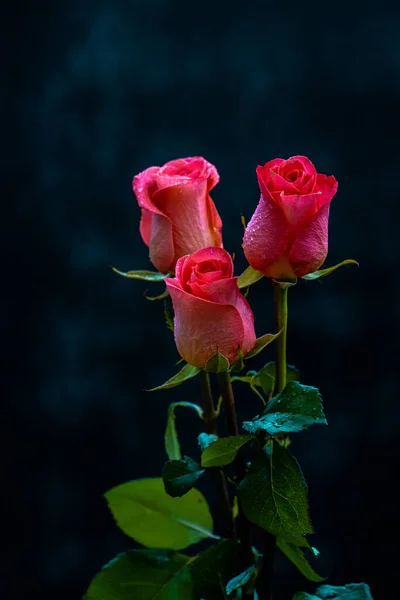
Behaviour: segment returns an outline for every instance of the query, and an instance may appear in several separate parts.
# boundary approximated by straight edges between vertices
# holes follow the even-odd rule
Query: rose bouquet
[[[273,582],[273,562],[277,548],[312,582],[323,582],[314,565],[318,553],[309,538],[313,531],[308,505],[307,488],[300,466],[289,449],[291,435],[326,421],[319,389],[300,383],[298,370],[286,362],[288,291],[299,279],[312,280],[328,275],[344,264],[358,264],[351,259],[321,270],[328,251],[328,223],[330,204],[337,190],[336,178],[318,173],[309,159],[301,155],[286,159],[275,159],[256,169],[261,194],[259,203],[245,230],[242,247],[249,266],[240,276],[235,276],[232,257],[222,244],[222,221],[209,194],[220,179],[216,168],[201,157],[174,160],[161,167],[150,167],[133,178],[133,190],[141,210],[140,232],[156,271],[115,271],[126,278],[165,283],[165,291],[153,299],[163,301],[167,326],[172,330],[182,366],[177,375],[150,391],[173,388],[197,376],[201,403],[176,402],[168,406],[164,445],[168,459],[160,478],[145,478],[121,484],[105,494],[110,510],[122,531],[144,547],[117,556],[94,577],[85,596],[88,600],[199,600],[240,599],[279,600],[279,582]],[[248,288],[265,277],[271,282],[276,331],[256,337],[253,312],[246,297]],[[194,410],[201,422],[197,457],[182,455],[175,419],[176,408]],[[345,600],[372,600],[367,583],[335,587],[322,583],[313,594],[298,592],[295,600],[334,598]],[[233,389],[233,383],[244,384],[259,400],[259,413],[238,426]],[[207,475],[216,487],[218,501],[216,521],[221,531],[215,531],[209,504],[197,487]],[[274,348],[273,357],[259,371],[249,370],[246,362],[269,346]],[[255,547],[253,541],[256,527],[263,532],[263,548]],[[198,554],[182,551],[202,541],[204,549]],[[213,399],[212,384],[218,385],[218,399]],[[221,421],[227,433],[221,437]]]

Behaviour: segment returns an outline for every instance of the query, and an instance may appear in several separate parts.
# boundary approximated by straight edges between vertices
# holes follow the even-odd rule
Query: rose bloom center
[[[172,176],[170,177],[176,176],[188,178],[192,179],[196,179],[200,177],[202,173],[202,164],[199,164],[199,161],[195,161],[183,164],[170,165],[163,170],[165,175]]]
[[[208,260],[200,263],[196,265],[192,266],[191,273],[187,283],[192,283],[205,284],[222,279],[228,277],[228,265],[226,265],[217,260]]]

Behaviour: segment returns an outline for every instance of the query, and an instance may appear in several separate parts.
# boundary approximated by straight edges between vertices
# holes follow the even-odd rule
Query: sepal
[[[301,279],[310,280],[314,280],[326,276],[330,274],[339,268],[346,265],[351,264],[355,265],[355,266],[359,267],[359,263],[352,259],[347,259],[333,266],[304,275]]]
[[[225,356],[218,352],[210,358],[205,365],[204,370],[208,372],[217,373],[227,372],[229,370],[230,366],[229,360]]]
[[[240,289],[242,289],[250,286],[257,282],[265,276],[261,272],[254,269],[249,265],[245,270],[239,277],[237,282]]]
[[[163,384],[154,388],[150,389],[146,391],[155,391],[159,390],[168,389],[179,386],[185,381],[194,377],[201,371],[201,369],[190,364],[186,364],[178,373],[168,380]]]
[[[256,339],[256,343],[254,347],[245,357],[246,360],[253,357],[260,353],[265,347],[277,339],[281,334],[283,330],[282,330],[275,334],[266,334]]]
[[[156,272],[145,270],[134,271],[122,272],[112,266],[113,271],[121,276],[126,278],[140,280],[150,282],[162,282],[166,278],[171,276],[168,274],[166,275]]]

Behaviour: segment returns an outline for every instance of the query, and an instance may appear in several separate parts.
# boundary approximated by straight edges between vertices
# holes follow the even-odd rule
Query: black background
[[[80,599],[95,572],[114,555],[131,547],[131,542],[114,524],[101,495],[112,486],[133,478],[160,475],[164,461],[163,434],[168,403],[177,400],[195,400],[199,393],[196,379],[175,390],[150,394],[143,391],[173,375],[178,357],[171,334],[164,326],[161,305],[144,299],[145,283],[124,280],[111,272],[110,264],[124,270],[151,267],[138,232],[139,212],[131,190],[131,176],[151,165],[159,165],[178,156],[203,155],[218,167],[222,180],[212,194],[224,222],[224,246],[236,255],[237,274],[243,270],[241,212],[249,219],[259,199],[254,167],[276,157],[306,154],[322,173],[335,174],[340,186],[331,208],[329,266],[349,257],[360,261],[360,268],[346,267],[320,282],[300,282],[290,293],[289,361],[300,368],[304,382],[321,388],[330,427],[318,426],[296,436],[292,447],[308,479],[316,546],[322,551],[317,566],[333,585],[368,580],[375,600],[388,598],[397,578],[399,523],[397,483],[399,407],[397,370],[398,274],[400,47],[398,35],[399,9],[381,3],[352,3],[220,2],[185,3],[180,0],[63,1],[9,4],[3,19],[1,85],[3,198],[1,247],[3,292],[0,301],[3,336],[3,375],[2,462],[5,468],[5,514],[3,528],[8,552],[2,586],[6,599],[28,598],[39,591],[41,599]],[[266,279],[249,292],[258,336],[273,329],[271,290]],[[290,600],[295,590],[315,588],[280,557],[276,567],[276,600]],[[196,451],[189,430],[199,432],[195,416],[179,414],[185,451]],[[258,410],[257,399],[238,386],[239,416],[249,417]],[[273,357],[267,351],[250,365],[255,369]],[[150,294],[163,288],[149,286]]]

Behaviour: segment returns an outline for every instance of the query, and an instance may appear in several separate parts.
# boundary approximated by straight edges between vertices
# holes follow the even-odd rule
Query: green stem
[[[288,308],[287,297],[288,287],[275,283],[273,284],[274,292],[275,323],[276,332],[282,331],[276,342],[276,379],[274,393],[275,395],[283,390],[286,385],[287,371],[286,346],[287,342],[287,330]],[[265,540],[262,565],[258,579],[258,589],[261,600],[272,600],[273,594],[272,582],[273,576],[273,567],[276,544],[276,537],[265,531],[264,541]]]
[[[222,526],[227,537],[235,538],[236,536],[234,519],[225,476],[221,469],[216,467],[210,470],[215,482],[217,489]],[[217,432],[217,413],[214,406],[209,376],[206,371],[201,371],[200,376],[203,410],[204,427],[206,433],[215,435]]]
[[[223,404],[228,433],[229,437],[238,435],[238,428],[235,404],[234,396],[230,376],[228,372],[217,373],[217,377],[221,395],[223,400]],[[251,527],[250,523],[244,514],[239,503],[238,524],[238,535],[240,543],[240,557],[243,568],[244,569],[254,562],[252,548],[251,531]],[[239,450],[233,463],[235,478],[238,483],[243,479],[246,473],[246,466]]]
[[[275,317],[276,331],[283,331],[276,341],[276,380],[274,393],[276,394],[283,390],[286,385],[287,362],[286,357],[287,330],[288,310],[287,296],[288,292],[288,287],[282,287],[278,284],[274,283],[274,295]]]
[[[200,379],[202,399],[203,409],[203,415],[205,432],[208,434],[216,434],[217,428],[217,413],[215,410],[213,401],[209,375],[206,371],[202,370],[200,373]]]

